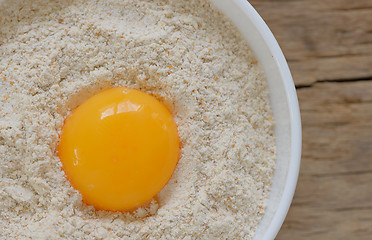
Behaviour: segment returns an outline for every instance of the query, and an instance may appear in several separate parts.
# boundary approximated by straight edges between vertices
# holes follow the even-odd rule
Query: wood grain
[[[277,238],[280,239],[371,239],[372,233],[372,190],[371,186],[372,178],[372,81],[319,83],[307,88],[298,89],[298,93],[301,109],[303,128],[303,150],[301,172],[294,200],[286,220]]]
[[[372,0],[359,0],[355,1],[345,0],[253,0],[250,1],[267,23],[274,34],[283,50],[293,72],[294,78],[297,85],[309,85],[316,81],[330,80],[355,79],[359,79],[372,78]]]
[[[270,27],[287,57],[297,87],[303,127],[303,150],[300,176],[294,199],[287,217],[277,239],[289,240],[294,239],[308,240],[319,239],[325,240],[342,239],[372,239],[372,92],[372,0],[251,0],[251,4],[255,7]]]

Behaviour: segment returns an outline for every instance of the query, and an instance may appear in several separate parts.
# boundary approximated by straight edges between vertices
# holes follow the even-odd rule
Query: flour
[[[270,188],[275,161],[275,140],[273,134],[273,121],[264,73],[243,39],[232,24],[206,1],[119,0],[93,1],[80,0],[70,1],[29,0],[19,1],[7,0],[0,5],[0,238],[63,239],[251,239],[263,215]],[[158,200],[132,213],[97,211],[83,203],[80,195],[67,181],[56,152],[63,121],[70,111],[95,93],[114,86],[124,86],[138,89],[156,96],[170,109],[178,126],[182,147],[180,161],[171,180],[158,196]]]

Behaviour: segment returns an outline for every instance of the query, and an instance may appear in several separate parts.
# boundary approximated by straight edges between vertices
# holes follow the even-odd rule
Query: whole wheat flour
[[[251,239],[263,215],[270,188],[275,161],[275,140],[273,134],[273,121],[264,73],[243,39],[234,26],[205,0],[180,1],[176,0],[77,0],[73,1],[25,0],[21,1],[5,0],[0,5],[0,230],[0,239],[230,239]],[[60,130],[64,119],[70,111],[95,93],[114,86],[125,86],[141,90],[154,95],[169,107],[177,122],[182,145],[182,155],[174,175],[168,184],[148,207],[139,209],[133,213],[97,211],[83,203],[80,195],[67,181],[56,153]]]

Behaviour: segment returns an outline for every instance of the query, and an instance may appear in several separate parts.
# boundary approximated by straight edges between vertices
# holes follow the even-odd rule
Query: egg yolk
[[[132,210],[150,201],[166,184],[170,178],[177,164],[179,156],[179,139],[175,122],[166,107],[153,97],[145,93],[135,90],[121,87],[107,90],[95,95],[76,108],[65,121],[62,131],[58,150],[58,154],[66,174],[71,183],[83,196],[83,201],[99,210],[124,211]]]

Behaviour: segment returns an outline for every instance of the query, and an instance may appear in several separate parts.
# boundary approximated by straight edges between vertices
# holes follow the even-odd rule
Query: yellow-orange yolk
[[[58,153],[64,169],[72,185],[82,194],[84,202],[100,210],[125,211],[132,210],[150,201],[166,184],[170,178],[177,164],[179,156],[179,139],[175,122],[166,107],[153,97],[145,93],[136,90],[120,87],[104,91],[90,98],[74,110],[66,120],[62,130],[60,142],[58,148]]]

